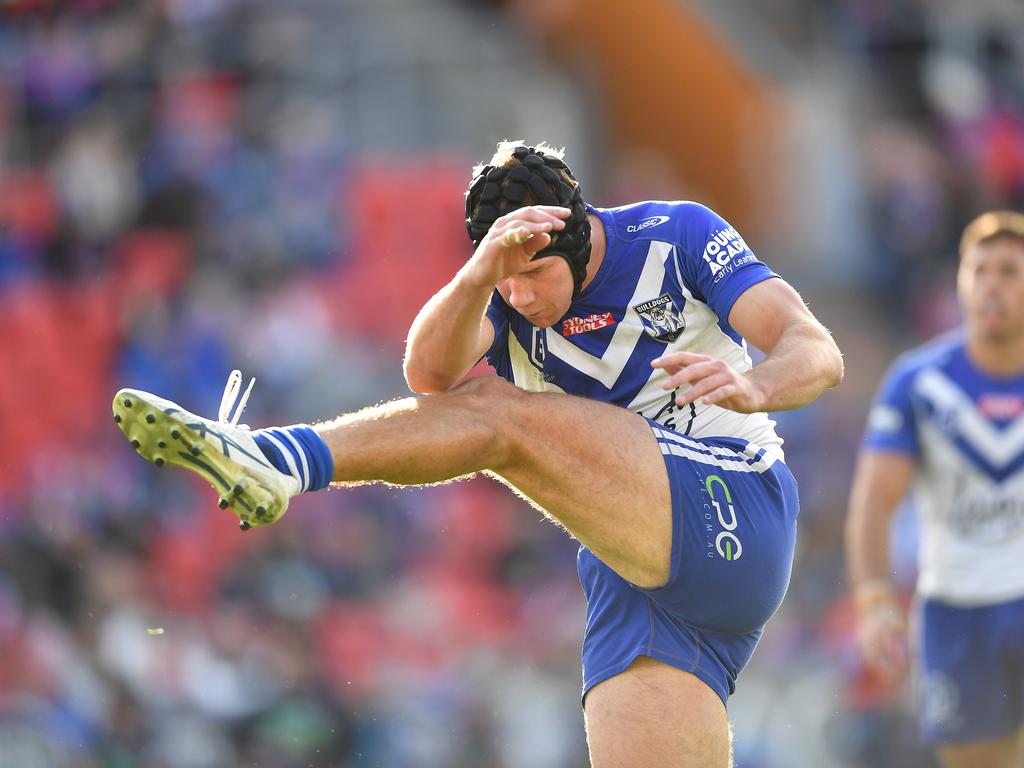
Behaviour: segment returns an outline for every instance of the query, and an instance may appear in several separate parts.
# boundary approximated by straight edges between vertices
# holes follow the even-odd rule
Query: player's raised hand
[[[661,385],[666,391],[680,389],[675,402],[680,406],[698,401],[704,404],[716,404],[724,408],[744,413],[754,413],[764,410],[764,396],[759,387],[749,378],[722,360],[705,355],[682,351],[667,353],[651,362],[652,367],[664,369],[669,375]]]
[[[564,229],[566,219],[572,214],[569,209],[557,206],[526,206],[515,210],[498,218],[478,246],[468,266],[473,280],[476,284],[494,286],[501,280],[522,271],[533,257],[552,242],[552,232]]]

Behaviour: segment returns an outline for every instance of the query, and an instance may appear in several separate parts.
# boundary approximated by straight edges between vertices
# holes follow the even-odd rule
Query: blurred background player
[[[249,396],[233,373],[216,423],[151,394],[124,388],[113,399],[114,419],[143,458],[201,474],[241,519],[244,529],[277,521],[295,494],[323,489],[330,482],[423,485],[485,472],[506,483],[579,539],[578,572],[588,601],[583,657],[585,718],[592,765],[598,768],[730,767],[733,761],[725,704],[789,583],[799,507],[796,486],[766,411],[799,408],[841,381],[843,363],[838,349],[792,288],[756,259],[734,228],[697,203],[641,202],[614,209],[588,208],[560,150],[502,141],[490,162],[477,166],[466,199],[466,225],[476,250],[466,265],[421,309],[410,331],[404,369],[411,389],[435,396],[396,401],[320,424],[256,430],[235,426]],[[484,354],[508,383],[487,376],[456,386]],[[746,341],[764,351],[766,358],[752,369]]]
[[[1011,768],[1024,762],[1022,731],[1024,724],[1024,214],[995,210],[981,215],[966,227],[961,243],[958,291],[964,315],[963,328],[905,354],[889,369],[870,417],[853,484],[847,528],[847,552],[858,617],[858,640],[866,662],[888,681],[900,682],[908,667],[907,619],[890,577],[890,532],[893,515],[913,485],[922,527],[913,641],[922,734],[935,746],[946,768]]]

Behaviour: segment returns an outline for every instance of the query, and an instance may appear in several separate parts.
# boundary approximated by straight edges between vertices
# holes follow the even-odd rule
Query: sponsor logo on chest
[[[982,394],[978,400],[978,408],[987,418],[1002,421],[1007,421],[1016,418],[1024,412],[1024,396],[1011,393]]]
[[[589,332],[615,324],[616,320],[610,311],[602,314],[594,314],[584,318],[575,317],[564,320],[562,324],[562,335],[566,337]]]
[[[685,329],[685,320],[668,293],[664,293],[657,298],[649,300],[633,306],[632,309],[637,312],[644,326],[646,332],[655,339],[670,343],[675,341]]]

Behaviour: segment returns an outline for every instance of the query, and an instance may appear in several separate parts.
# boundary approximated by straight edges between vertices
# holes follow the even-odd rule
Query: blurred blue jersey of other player
[[[908,667],[906,620],[894,597],[889,577],[890,518],[913,483],[921,527],[917,589],[920,633],[917,652],[919,713],[922,733],[948,768],[1007,768],[1024,764],[1021,727],[1024,722],[1024,215],[1006,211],[984,213],[966,228],[961,241],[958,291],[964,319],[962,329],[907,353],[894,363],[882,384],[870,418],[853,485],[847,527],[848,559],[858,612],[858,640],[866,662],[888,681],[899,681]]]
[[[837,347],[794,290],[754,256],[737,231],[711,210],[692,202],[645,202],[610,210],[587,207],[560,150],[505,141],[488,164],[477,167],[466,198],[467,226],[475,251],[463,268],[421,310],[410,331],[404,368],[410,388],[431,397],[404,399],[319,424],[250,431],[228,418],[239,381],[233,376],[216,423],[147,393],[123,389],[114,400],[115,418],[138,451],[152,462],[188,468],[204,476],[247,526],[274,522],[295,494],[338,483],[428,484],[485,471],[517,490],[581,541],[577,565],[588,603],[583,651],[585,716],[593,765],[602,768],[696,766],[718,768],[730,763],[730,737],[725,702],[789,583],[798,506],[795,486],[767,411],[800,407],[840,381],[843,366]],[[484,355],[501,375],[458,382]],[[766,360],[752,368],[744,339],[766,352]]]

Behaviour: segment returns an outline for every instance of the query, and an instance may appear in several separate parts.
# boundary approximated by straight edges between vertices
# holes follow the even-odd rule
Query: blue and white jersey
[[[486,358],[498,374],[525,390],[563,392],[619,405],[692,437],[724,436],[745,439],[765,449],[775,459],[782,460],[782,443],[766,413],[742,414],[713,405],[693,404],[680,408],[674,404],[674,395],[659,386],[668,377],[664,370],[651,368],[650,361],[670,351],[688,351],[720,358],[742,372],[753,367],[744,341],[727,321],[734,302],[751,285],[778,276],[755,257],[735,229],[714,212],[697,203],[650,201],[613,209],[588,209],[602,221],[607,243],[604,259],[593,279],[555,326],[547,329],[536,328],[504,302],[496,291],[487,313],[495,329],[495,338]]]
[[[995,378],[978,371],[967,357],[963,336],[949,335],[901,356],[893,365],[884,380],[869,419],[865,448],[905,453],[916,460],[914,495],[921,523],[918,590],[922,595],[958,605],[984,605],[1024,596],[1024,373],[1014,378]]]

